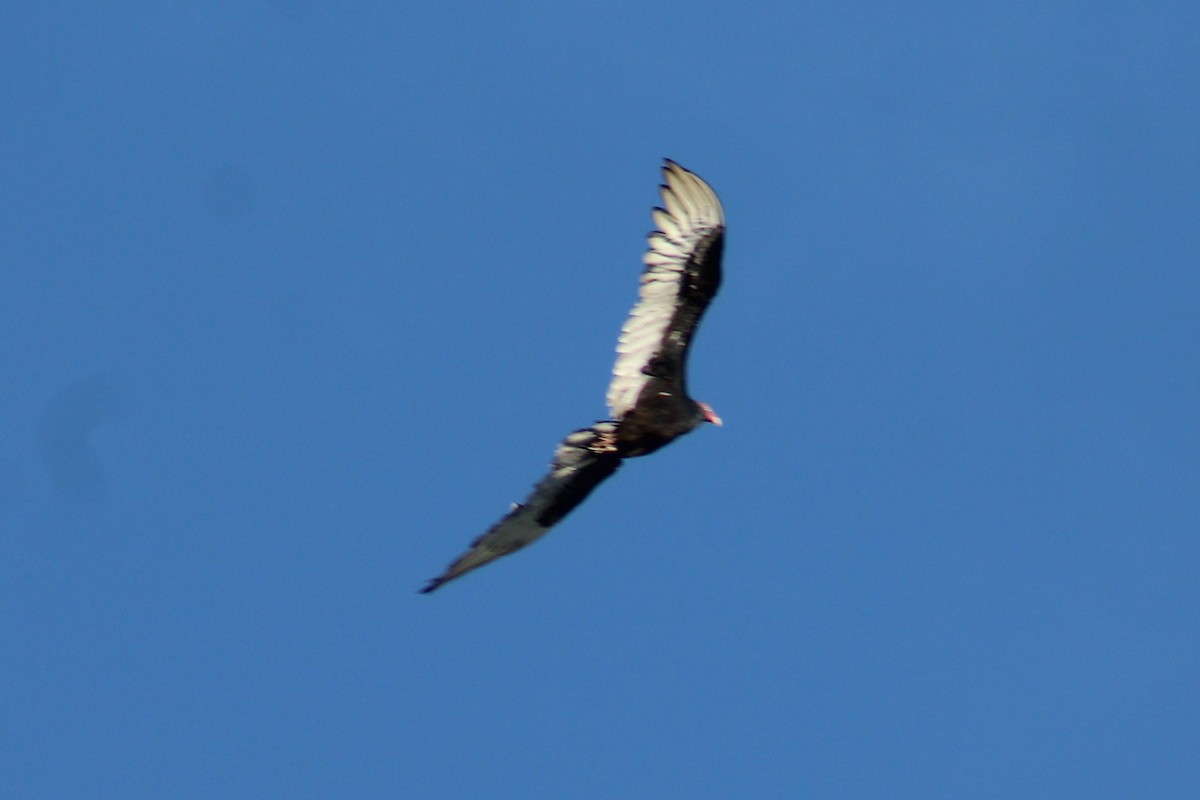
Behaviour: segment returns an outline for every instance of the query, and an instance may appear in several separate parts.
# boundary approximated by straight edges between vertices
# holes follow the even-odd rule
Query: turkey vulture
[[[542,536],[619,468],[624,458],[649,454],[704,423],[722,424],[709,406],[687,396],[685,370],[689,345],[701,317],[720,286],[725,217],[716,194],[701,178],[668,159],[663,168],[665,184],[660,187],[664,207],[651,212],[657,230],[649,234],[638,300],[622,330],[606,402],[613,418],[571,433],[559,444],[548,472],[523,504],[515,504],[507,515],[473,542],[469,549],[420,591],[426,593],[465,573],[519,549]]]

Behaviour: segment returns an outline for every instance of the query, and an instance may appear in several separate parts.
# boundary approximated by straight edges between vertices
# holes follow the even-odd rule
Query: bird
[[[686,369],[689,347],[702,316],[720,287],[725,230],[724,212],[716,193],[703,179],[668,158],[663,163],[662,205],[651,211],[656,230],[649,234],[637,301],[621,331],[606,400],[611,418],[569,433],[557,447],[548,471],[523,503],[514,504],[507,514],[470,544],[469,549],[419,591],[427,594],[468,572],[514,552],[541,537],[618,470],[626,458],[646,456],[705,423],[724,424],[708,404],[694,400],[687,394]]]

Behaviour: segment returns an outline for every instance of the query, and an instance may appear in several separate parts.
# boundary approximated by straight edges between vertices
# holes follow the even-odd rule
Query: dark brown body
[[[618,452],[625,457],[634,457],[650,454],[705,422],[705,417],[697,403],[690,398],[673,393],[663,388],[656,388],[655,384],[663,385],[658,381],[651,381],[642,395],[637,406],[619,421],[616,435]]]

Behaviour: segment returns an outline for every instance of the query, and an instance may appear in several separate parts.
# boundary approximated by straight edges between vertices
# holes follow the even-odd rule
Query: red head
[[[701,413],[705,420],[715,425],[719,426],[723,425],[723,421],[721,419],[708,404],[701,402],[697,402],[697,405]]]

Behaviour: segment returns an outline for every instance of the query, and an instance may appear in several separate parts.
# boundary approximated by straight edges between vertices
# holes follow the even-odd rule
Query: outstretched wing
[[[666,159],[661,191],[664,208],[654,208],[652,215],[658,229],[649,235],[649,248],[645,256],[639,298],[621,332],[607,402],[613,418],[619,420],[636,404],[647,382],[655,378],[668,380],[680,394],[685,393],[684,374],[688,344],[704,312],[720,285],[724,227],[723,209],[715,193],[699,176]]]
[[[615,422],[601,422],[590,428],[576,431],[566,437],[558,446],[548,475],[537,484],[524,504],[514,506],[510,513],[471,543],[470,549],[453,562],[442,575],[433,579],[421,591],[425,593],[431,592],[450,580],[521,548],[540,537],[578,505],[602,482],[618,469],[622,459],[611,447],[611,438],[616,429]]]

